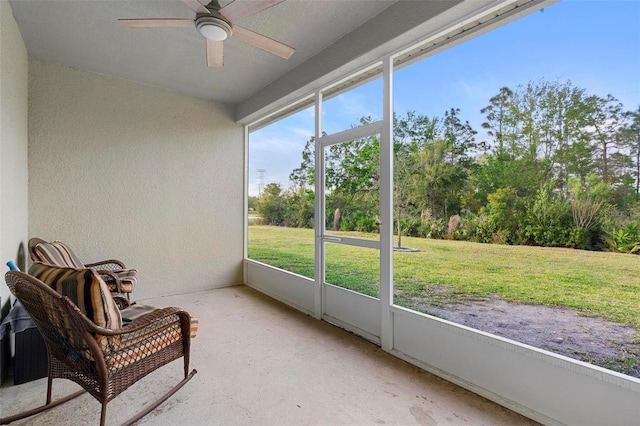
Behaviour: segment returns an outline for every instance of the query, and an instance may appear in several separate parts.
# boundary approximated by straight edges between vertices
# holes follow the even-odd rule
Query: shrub
[[[555,247],[569,247],[573,245],[571,236],[574,225],[571,212],[572,208],[570,203],[552,190],[556,185],[552,182],[548,182],[541,188],[537,192],[531,206],[527,211],[525,222],[524,235],[528,243],[533,245]]]
[[[488,195],[488,211],[489,209],[488,221],[491,228],[495,229],[495,232],[491,239],[499,243],[512,244],[521,244],[526,238],[521,234],[525,207],[524,202],[513,188],[508,187],[499,189],[495,192]]]
[[[312,228],[314,219],[314,192],[301,187],[299,188],[286,191],[285,208],[283,222],[284,226],[304,228]]]
[[[587,250],[592,248],[592,233],[587,229],[578,226],[574,226],[570,231],[569,239],[568,239],[566,247]]]
[[[275,183],[269,183],[265,188],[256,202],[256,207],[261,216],[260,224],[283,226],[284,220],[285,206],[286,200],[282,195],[281,186]]]
[[[466,213],[463,217],[463,228],[466,233],[467,239],[474,242],[487,243],[491,242],[495,233],[494,227],[489,223],[487,215],[482,212],[476,215],[472,213]]]
[[[612,229],[606,241],[611,249],[625,253],[630,253],[640,242],[640,221],[638,222],[630,222],[617,229]]]
[[[424,230],[421,232],[425,233],[425,237],[435,239],[444,239],[446,231],[446,226],[443,220],[439,219],[432,219],[429,223],[424,226]]]
[[[499,231],[493,234],[490,243],[495,244],[506,245],[510,243],[509,238],[509,237],[505,232],[504,230],[497,230]]]
[[[450,235],[453,240],[462,241],[468,240],[468,235],[466,230],[461,228],[457,229],[455,229],[451,235],[450,233]]]
[[[417,237],[425,237],[422,233],[422,223],[420,218],[416,217],[410,217],[401,220],[401,227],[403,236]]]
[[[343,231],[374,232],[379,232],[378,218],[374,216],[368,211],[359,210],[352,213],[346,212],[342,213],[342,220],[339,228]]]

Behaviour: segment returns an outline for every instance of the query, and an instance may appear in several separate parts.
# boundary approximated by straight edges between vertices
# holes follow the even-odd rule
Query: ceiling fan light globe
[[[228,36],[227,32],[223,29],[217,26],[211,24],[207,24],[202,26],[199,30],[202,35],[206,38],[215,41],[221,41],[225,40]]]
[[[196,29],[206,38],[215,41],[225,41],[231,33],[231,27],[224,21],[215,17],[209,16],[206,16],[196,19]]]

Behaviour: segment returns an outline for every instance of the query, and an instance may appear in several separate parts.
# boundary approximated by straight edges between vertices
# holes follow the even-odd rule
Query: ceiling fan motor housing
[[[212,10],[210,14],[197,14],[196,17],[195,24],[197,29],[205,38],[217,41],[221,41],[232,35],[232,24],[227,20],[216,10]]]

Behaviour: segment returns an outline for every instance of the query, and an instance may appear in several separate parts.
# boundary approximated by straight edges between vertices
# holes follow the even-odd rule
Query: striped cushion
[[[73,253],[71,249],[61,242],[57,241],[49,243],[40,243],[35,246],[34,251],[41,262],[52,265],[75,268],[84,268],[84,265],[78,257]]]
[[[196,337],[199,326],[199,322],[197,318],[191,317],[190,328],[190,336],[191,338],[195,338]]]
[[[114,270],[109,272],[116,275],[123,293],[131,293],[137,282],[137,269],[124,269],[122,270]],[[113,292],[117,292],[117,284],[112,280],[106,279],[105,280],[108,286],[109,290]],[[107,278],[110,275],[105,275]]]
[[[93,270],[78,268],[68,268],[36,262],[30,267],[29,274],[45,283],[62,295],[67,296],[80,310],[84,314],[98,326],[109,329],[119,329],[122,324],[121,315],[104,281]]]

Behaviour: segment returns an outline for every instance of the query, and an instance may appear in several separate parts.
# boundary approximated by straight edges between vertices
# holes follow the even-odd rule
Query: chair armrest
[[[188,327],[191,321],[191,317],[189,313],[179,308],[173,307],[166,307],[157,309],[118,329],[109,329],[98,326],[94,323],[78,310],[79,313],[86,319],[87,331],[94,334],[108,337],[117,336],[126,338],[136,333],[152,331],[157,328],[161,328],[161,321],[174,315],[178,316],[173,320],[187,323],[186,335],[189,336],[190,334]],[[75,309],[77,309],[70,300],[69,303]],[[68,299],[66,296],[63,297]]]
[[[119,293],[123,293],[121,282],[117,275],[116,274],[117,270],[110,271],[108,270],[95,269],[95,273],[96,272],[108,283],[112,282],[115,284],[117,292]]]
[[[125,338],[127,334],[131,334],[145,330],[155,328],[152,326],[156,325],[164,319],[175,315],[179,318],[173,319],[189,324],[191,320],[191,317],[189,313],[179,308],[173,307],[167,307],[158,309],[157,309],[135,320],[130,324],[124,326],[117,330],[112,330],[115,335],[120,335]]]
[[[89,269],[96,269],[99,267],[105,270],[118,270],[127,269],[124,263],[118,260],[112,259],[91,263],[85,264],[85,267]]]

